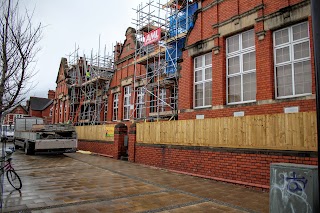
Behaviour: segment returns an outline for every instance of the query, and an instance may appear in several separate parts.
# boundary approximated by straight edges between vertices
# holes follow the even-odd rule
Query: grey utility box
[[[299,212],[308,213],[312,212],[317,213],[319,212],[319,207],[318,174],[318,167],[309,165],[298,164],[280,163],[272,163],[270,169],[270,212],[273,213]]]

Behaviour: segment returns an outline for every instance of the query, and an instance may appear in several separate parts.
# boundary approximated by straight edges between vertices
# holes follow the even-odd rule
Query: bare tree
[[[32,17],[33,13],[29,13],[26,9],[20,12],[21,8],[19,5],[19,0],[1,0],[0,11],[0,22],[1,26],[0,33],[1,44],[0,57],[1,57],[0,64],[1,68],[0,85],[0,116],[2,119],[3,112],[19,104],[24,101],[25,95],[30,87],[29,82],[34,73],[32,67],[36,55],[39,50],[37,45],[41,38],[42,28],[41,23],[35,25],[32,21]]]
[[[0,68],[1,66],[0,82],[0,132],[2,136],[2,116],[5,111],[19,104],[24,100],[24,96],[28,90],[28,83],[33,75],[32,65],[36,55],[39,50],[37,46],[41,38],[41,32],[42,28],[41,24],[33,25],[32,18],[33,13],[29,14],[27,10],[20,14],[19,0],[0,0]],[[3,174],[1,176],[0,206],[3,202]],[[2,142],[2,160],[5,155],[6,144]],[[1,169],[4,165],[3,159],[1,162]]]

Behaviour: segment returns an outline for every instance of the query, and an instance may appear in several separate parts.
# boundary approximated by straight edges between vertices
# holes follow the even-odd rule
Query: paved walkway
[[[62,155],[44,155],[26,156],[20,150],[13,154],[14,167],[23,181],[23,186],[21,192],[15,191],[5,179],[3,212],[121,212],[268,212],[268,193],[255,191],[241,186],[230,184],[169,172],[140,165],[108,158],[77,153]]]

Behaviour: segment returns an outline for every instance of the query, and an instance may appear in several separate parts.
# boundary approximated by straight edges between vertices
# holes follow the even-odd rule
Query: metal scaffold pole
[[[104,52],[104,57],[100,56],[100,35],[99,38],[99,46],[98,53],[94,54],[92,49],[90,58],[86,58],[85,54],[81,57],[79,57],[77,52],[74,56],[73,54],[74,60],[72,61],[69,60],[68,75],[71,78],[69,83],[70,105],[71,105],[70,112],[70,121],[76,125],[93,125],[105,122],[105,117],[107,108],[105,92],[108,90],[114,71],[113,55],[106,55],[106,49]]]
[[[192,13],[189,12],[189,1],[163,1],[159,0],[156,2],[150,0],[144,5],[140,4],[135,11],[137,12],[136,20],[133,19],[136,29],[136,43],[134,59],[133,95],[135,105],[134,109],[131,113],[131,119],[158,120],[163,117],[170,120],[177,118],[178,88],[179,71],[178,66],[179,61],[182,57],[182,50],[189,26],[190,17],[195,11]],[[142,109],[144,116],[141,116]],[[142,89],[144,94],[140,93]],[[156,36],[156,40],[152,41]]]

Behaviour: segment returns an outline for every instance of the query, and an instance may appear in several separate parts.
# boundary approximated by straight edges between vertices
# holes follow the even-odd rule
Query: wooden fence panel
[[[99,141],[114,141],[114,136],[107,136],[106,133],[106,129],[107,127],[112,128],[114,128],[115,125],[111,124],[106,124],[108,125],[98,125],[80,126],[75,126],[77,134],[79,140]]]
[[[316,112],[301,112],[303,113],[262,115],[238,117],[230,117],[196,120],[166,121],[161,122],[143,123],[137,124],[137,142],[142,143],[182,145],[218,147],[243,148],[262,149],[287,150],[316,151],[317,147]]]

